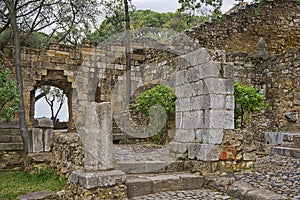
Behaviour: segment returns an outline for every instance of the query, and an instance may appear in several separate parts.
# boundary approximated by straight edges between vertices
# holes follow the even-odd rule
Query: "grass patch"
[[[57,191],[65,188],[67,184],[65,179],[57,175],[54,170],[46,168],[47,169],[42,169],[38,172],[34,174],[29,174],[23,171],[10,171],[0,172],[0,199],[17,199],[18,196],[22,194],[26,194],[30,192],[44,191],[47,190]]]

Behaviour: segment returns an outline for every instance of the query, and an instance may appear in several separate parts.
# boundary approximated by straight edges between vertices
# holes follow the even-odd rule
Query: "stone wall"
[[[261,36],[267,41],[267,50],[269,53],[274,55],[286,50],[298,48],[300,44],[300,2],[296,0],[272,0],[270,1],[263,1],[263,3],[257,4],[248,4],[246,7],[228,15],[225,15],[224,19],[220,21],[214,20],[210,22],[197,26],[186,32],[187,35],[191,37],[199,40],[199,44],[204,47],[210,49],[219,49],[226,50],[226,52],[236,52],[254,54],[256,53],[256,46]]]
[[[300,129],[298,118],[294,121],[288,119],[286,115],[295,113],[297,118],[297,114],[300,110],[300,103],[299,101],[300,97],[299,80],[300,71],[299,73],[300,57],[300,48],[288,51],[265,58],[256,57],[245,53],[227,53],[227,61],[233,64],[234,68],[234,76],[235,80],[245,84],[252,85],[258,88],[262,94],[265,94],[266,102],[270,105],[264,112],[253,114],[252,119],[253,124],[258,130],[277,131],[299,131]]]
[[[58,174],[68,178],[72,172],[79,169],[83,169],[84,166],[83,161],[84,155],[84,151],[82,143],[77,133],[61,133],[55,132],[54,134],[53,149],[52,147],[53,158],[51,162],[51,166]]]

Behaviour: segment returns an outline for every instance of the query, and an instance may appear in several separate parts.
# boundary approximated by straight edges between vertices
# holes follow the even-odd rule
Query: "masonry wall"
[[[198,39],[199,44],[204,47],[210,49],[219,49],[226,50],[226,52],[235,52],[255,54],[260,37],[263,37],[266,41],[267,45],[266,49],[272,55],[280,53],[286,50],[299,48],[300,42],[300,2],[296,0],[272,0],[270,1],[262,1],[265,3],[259,4],[253,4],[247,5],[245,9],[241,9],[236,12],[226,15],[224,19],[220,21],[213,20],[212,22],[202,24],[193,28],[185,33],[190,37]]]

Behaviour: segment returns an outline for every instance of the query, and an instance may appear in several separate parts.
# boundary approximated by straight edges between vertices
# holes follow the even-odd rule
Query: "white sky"
[[[132,0],[133,4],[138,8],[136,9],[142,9],[140,10],[149,9],[158,12],[174,12],[179,6],[178,0]],[[238,3],[237,1],[231,0],[223,0],[223,7],[221,8],[222,12],[225,12],[232,8],[234,4]],[[251,2],[251,0],[245,0],[245,2]]]
[[[158,12],[174,12],[178,9],[179,5],[178,0],[132,0],[134,5],[136,6],[138,10],[143,10],[147,9],[152,10]],[[35,109],[35,118],[40,117],[49,117],[49,119],[51,115],[49,105],[43,100],[39,100],[41,101],[36,102]],[[235,2],[236,4],[237,2],[233,0],[223,0],[223,5],[221,9],[223,13],[227,11],[234,6]],[[62,109],[59,114],[58,118],[62,121],[67,121],[68,119],[68,111],[67,106],[68,105],[64,104]],[[244,0],[247,2],[251,2],[251,0]]]

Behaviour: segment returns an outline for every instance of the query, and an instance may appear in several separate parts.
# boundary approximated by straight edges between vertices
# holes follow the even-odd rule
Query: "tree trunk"
[[[16,12],[15,8],[14,1],[4,0],[5,4],[7,7],[9,11],[10,24],[13,32],[13,37],[15,52],[15,64],[16,76],[18,87],[18,91],[20,95],[19,114],[19,119],[20,131],[23,142],[23,147],[24,163],[25,167],[27,164],[28,144],[28,133],[26,123],[24,106],[23,87],[23,82],[21,64],[21,58],[20,35],[16,19]]]
[[[125,13],[126,31],[126,94],[125,107],[127,107],[128,106],[130,102],[131,92],[131,72],[130,55],[130,42],[131,38],[130,33],[130,21],[128,4],[128,0],[124,0],[125,9]]]

